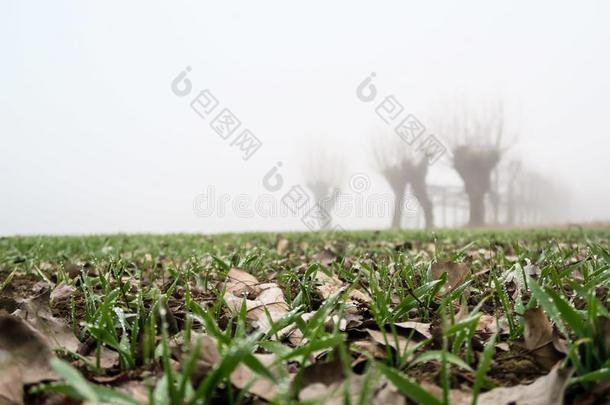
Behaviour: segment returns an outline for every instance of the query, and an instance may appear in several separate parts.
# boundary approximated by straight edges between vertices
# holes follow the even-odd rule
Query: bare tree
[[[340,186],[344,173],[344,162],[341,158],[323,150],[312,150],[303,166],[304,173],[306,178],[305,185],[313,194],[316,203],[320,205],[326,212],[330,216],[335,203],[340,191]],[[320,229],[326,229],[330,223],[323,218],[319,218]]]
[[[412,147],[403,142],[396,134],[387,135],[379,133],[373,140],[374,159],[379,170],[390,186],[394,195],[394,209],[391,226],[394,229],[399,229],[401,223],[405,191],[410,184],[412,193],[417,199],[424,213],[425,223],[426,228],[433,227],[433,207],[426,185],[426,179],[428,167],[427,159],[423,153],[415,153]]]
[[[503,153],[501,145],[504,128],[504,114],[502,102],[483,112],[464,111],[461,116],[454,116],[453,121],[449,123],[448,131],[451,132],[456,142],[453,148],[453,167],[462,179],[469,202],[469,226],[482,226],[485,221],[485,196],[491,189],[491,173],[500,161]]]
[[[526,225],[543,224],[551,224],[565,217],[565,214],[569,207],[566,200],[568,194],[560,183],[548,176],[526,168],[521,171],[515,180],[516,191],[513,191],[513,218],[518,216],[522,224]]]

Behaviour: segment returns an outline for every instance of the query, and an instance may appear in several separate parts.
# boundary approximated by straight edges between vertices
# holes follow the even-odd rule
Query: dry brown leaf
[[[505,342],[501,342],[499,343],[498,343],[494,346],[498,349],[506,352],[510,351],[510,347],[509,343]]]
[[[41,333],[48,342],[51,348],[58,348],[76,352],[80,343],[67,323],[62,319],[53,316],[49,307],[50,294],[48,292],[29,300],[24,301],[20,304],[20,308],[13,312],[13,314],[25,320],[33,327]]]
[[[565,389],[573,372],[573,369],[567,369],[561,370],[558,363],[547,375],[539,378],[529,385],[518,385],[510,387],[501,387],[495,388],[490,391],[480,394],[477,399],[477,405],[501,405],[505,404],[526,405],[562,405],[564,397]],[[472,401],[472,394],[461,390],[453,389],[450,392],[450,403],[457,405],[470,405]],[[443,393],[442,389],[436,385],[425,381],[419,384],[430,393],[439,399],[442,399]]]
[[[405,398],[396,387],[388,381],[383,385],[381,389],[378,389],[372,401],[373,405],[404,405],[407,403]]]
[[[80,275],[82,266],[80,266],[76,264],[69,261],[65,263],[64,264],[64,271],[72,280]]]
[[[102,346],[100,353],[100,360],[99,367],[105,370],[115,368],[119,366],[119,353]],[[97,364],[97,357],[94,352],[94,355],[85,356],[86,359],[93,364]]]
[[[554,329],[553,332],[552,346],[559,352],[565,355],[569,352],[567,340],[561,337],[558,332]]]
[[[287,239],[283,238],[278,241],[276,249],[278,255],[282,256],[286,254],[290,246],[290,242]]]
[[[343,383],[345,379],[344,369],[338,354],[333,360],[326,362],[319,362],[308,366],[303,370],[301,378],[299,382],[301,389],[299,393],[299,399],[303,401],[319,399],[332,397],[335,392]]]
[[[234,314],[240,311],[242,305],[245,299],[247,314],[247,319],[252,322],[253,326],[266,333],[271,328],[271,324],[267,316],[266,311],[270,314],[271,321],[275,322],[284,316],[288,311],[288,307],[282,290],[274,283],[266,283],[257,285],[258,296],[254,299],[249,299],[236,296],[230,292],[225,292],[224,299],[230,312]]]
[[[488,334],[492,334],[498,332],[498,326],[496,318],[493,315],[484,314],[480,316],[478,324],[476,328],[476,332]]]
[[[205,377],[220,360],[220,355],[216,340],[208,335],[203,335],[195,334],[192,336],[193,346],[194,347],[195,338],[199,340],[199,351],[197,354],[197,358],[195,366],[191,375],[191,381],[195,387],[197,386],[201,380]]]
[[[74,292],[75,292],[75,288],[67,284],[62,282],[62,283],[56,286],[50,294],[50,302],[58,302],[66,300],[71,297]]]
[[[345,288],[344,283],[335,275],[329,276],[325,273],[321,271],[317,271],[315,276],[316,284],[316,288],[319,293],[323,299],[327,299],[331,296],[341,291]]]
[[[529,259],[526,259],[526,263],[527,263],[523,268],[524,271],[528,276],[537,277],[541,274],[541,272],[540,268],[536,265],[531,263]]]
[[[322,271],[318,271],[315,276],[316,284],[316,289],[323,299],[327,299],[333,295],[338,293],[347,288],[344,282],[341,280],[333,273],[331,277]],[[367,294],[357,289],[352,289],[349,293],[349,299],[354,303],[360,303],[367,304],[372,301],[371,297]]]
[[[256,277],[242,270],[233,267],[227,274],[226,287],[225,291],[239,297],[246,296],[257,295],[259,291],[257,287],[259,283]]]
[[[118,386],[118,389],[126,393],[133,399],[139,403],[144,405],[150,403],[149,398],[148,389],[142,381],[132,380]]]
[[[550,370],[558,361],[564,357],[555,347],[553,343],[553,327],[541,308],[527,309],[524,314],[525,323],[524,328],[524,334],[525,346],[532,354],[540,365]]]
[[[312,257],[313,260],[318,262],[324,266],[327,267],[331,265],[337,258],[336,254],[330,249],[330,248],[326,247],[321,252],[317,254]]]
[[[317,403],[323,403],[326,405],[342,405],[346,403],[345,398],[346,391],[350,399],[349,403],[357,403],[363,390],[364,381],[365,377],[361,375],[351,374],[348,380],[344,376],[339,379],[335,378],[328,383],[321,381],[314,382],[303,387],[298,396],[300,401],[313,401]],[[406,404],[406,400],[390,382],[383,378],[369,391],[372,395],[371,402],[374,405],[402,405]],[[335,375],[343,375],[337,372]]]
[[[249,392],[263,399],[270,401],[274,398],[277,392],[277,388],[271,381],[256,374],[243,364],[239,364],[230,376],[230,380],[233,385],[239,389],[247,388]],[[192,339],[198,339],[199,343],[199,350],[194,370],[191,376],[192,384],[197,385],[212,370],[214,366],[220,362],[221,358],[216,339],[206,335],[193,335]],[[276,362],[277,358],[274,354],[253,354],[265,367],[271,370],[274,375],[279,376],[278,365],[272,365]],[[183,345],[183,342],[174,340],[174,347]],[[183,351],[181,347],[178,347],[179,351]]]
[[[539,378],[531,384],[527,385],[519,385],[511,387],[500,387],[479,395],[477,404],[482,405],[515,404],[542,405],[559,405],[563,404],[565,389],[573,372],[573,369],[568,369],[560,370],[558,363],[547,375]],[[469,404],[469,401],[463,404]]]
[[[395,323],[395,326],[401,329],[414,330],[423,336],[428,339],[433,337],[430,331],[430,323],[426,323],[410,321],[406,321],[408,322]]]
[[[266,311],[268,312],[272,322],[275,322],[282,318],[288,311],[288,307],[282,290],[274,283],[269,283],[258,286],[262,291],[254,302],[253,300],[253,307],[248,309],[247,318],[254,321],[254,326],[265,333],[271,328],[271,324],[267,315]]]
[[[23,377],[21,369],[16,366],[6,366],[3,362],[9,359],[0,360],[0,370],[3,370],[0,374],[0,405],[23,405]],[[0,351],[0,357],[4,357],[3,356]],[[9,356],[5,354],[4,356]]]
[[[280,341],[288,340],[293,346],[297,347],[304,343],[303,340],[303,334],[296,324],[294,323],[284,328],[278,333]],[[305,313],[301,315],[301,319],[305,322],[307,322],[315,315],[316,311],[310,311],[312,312]]]
[[[57,379],[56,375],[49,365],[49,359],[53,356],[48,344],[44,336],[21,319],[11,315],[0,315],[0,353],[4,353],[5,358],[3,361],[7,368],[16,367],[20,369],[22,374],[22,380],[24,384],[31,384],[43,381]]]
[[[360,303],[367,304],[371,303],[372,301],[371,297],[368,294],[361,291],[357,289],[353,289],[349,292],[349,296],[350,300]]]
[[[383,347],[375,341],[367,340],[362,340],[350,343],[350,349],[355,352],[360,353],[367,353],[378,359],[387,359],[387,353]]]
[[[433,263],[431,267],[431,275],[433,279],[437,280],[441,277],[443,273],[447,273],[447,282],[443,287],[440,293],[444,295],[452,291],[464,282],[469,273],[469,269],[465,263],[441,262]]]
[[[533,350],[546,344],[552,342],[553,330],[552,325],[541,308],[533,308],[525,311],[524,316],[525,321],[524,332],[525,345],[528,350]]]
[[[252,372],[248,367],[240,363],[230,376],[230,380],[233,385],[239,389],[243,389],[247,387],[248,392],[268,401],[272,401],[277,394],[277,386],[271,381]],[[266,368],[270,369],[277,378],[280,374],[278,369],[279,365],[273,365],[277,360],[277,356],[274,354],[253,354]]]
[[[416,342],[409,339],[401,335],[397,335],[396,338],[390,333],[386,333],[387,341],[385,340],[382,332],[377,330],[367,329],[368,333],[375,342],[383,346],[387,346],[388,345],[397,350],[400,354],[405,353],[406,350],[415,346]]]

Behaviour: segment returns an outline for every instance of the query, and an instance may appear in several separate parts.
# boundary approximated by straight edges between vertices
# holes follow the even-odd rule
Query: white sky
[[[432,2],[285,1],[185,2],[118,1],[88,2],[7,0],[0,3],[0,137],[0,234],[57,233],[220,231],[304,229],[298,218],[239,218],[230,212],[202,219],[193,213],[193,199],[213,184],[216,194],[248,194],[253,199],[265,192],[260,179],[279,160],[286,185],[304,181],[300,170],[305,154],[317,145],[345,158],[348,174],[362,172],[371,177],[371,191],[388,191],[383,179],[376,175],[369,156],[370,129],[380,123],[371,106],[356,99],[355,88],[370,72],[377,72],[375,84],[383,95],[394,94],[406,109],[424,119],[445,102],[456,99],[485,100],[501,98],[506,102],[509,124],[519,136],[512,152],[521,154],[531,168],[553,175],[568,186],[576,207],[565,220],[610,219],[609,153],[610,147],[610,3],[602,1]],[[170,82],[188,65],[194,92],[207,88],[263,141],[263,147],[247,162],[188,107],[191,97],[180,98],[171,93]],[[386,227],[390,219],[342,218],[343,228]],[[431,168],[431,182],[458,182],[446,163]]]

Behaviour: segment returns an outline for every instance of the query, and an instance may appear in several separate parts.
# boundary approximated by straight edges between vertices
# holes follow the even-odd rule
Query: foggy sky
[[[14,0],[0,4],[0,75],[3,85],[0,94],[0,189],[0,234],[135,232],[208,232],[305,229],[297,217],[239,217],[229,210],[222,215],[198,216],[194,211],[194,199],[214,186],[215,194],[254,200],[267,193],[278,199],[291,185],[304,183],[302,164],[311,150],[326,150],[345,159],[345,189],[353,173],[368,176],[370,192],[387,193],[390,189],[376,172],[370,152],[371,133],[383,126],[372,105],[356,98],[356,86],[373,71],[380,96],[393,95],[434,133],[434,119],[445,104],[503,99],[511,135],[510,155],[519,155],[532,170],[548,174],[566,187],[566,197],[573,201],[564,221],[610,220],[609,151],[610,74],[610,3],[601,1],[567,2],[377,2],[166,2],[26,2]],[[188,105],[196,93],[206,88],[262,141],[262,147],[247,161]],[[430,169],[430,183],[461,185],[446,157]],[[344,229],[388,227],[390,218],[353,216],[340,219]],[[180,98],[171,91],[171,81],[189,65],[192,95]],[[274,194],[263,188],[262,177],[280,161],[284,188]]]

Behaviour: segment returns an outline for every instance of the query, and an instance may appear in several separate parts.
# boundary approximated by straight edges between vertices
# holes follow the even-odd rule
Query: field
[[[608,243],[610,230],[565,229],[561,230],[314,233],[275,234],[55,237],[13,237],[0,239],[0,404],[43,403],[116,403],[120,404],[257,403],[402,404],[406,403],[505,404],[608,403],[610,399],[610,256]]]

